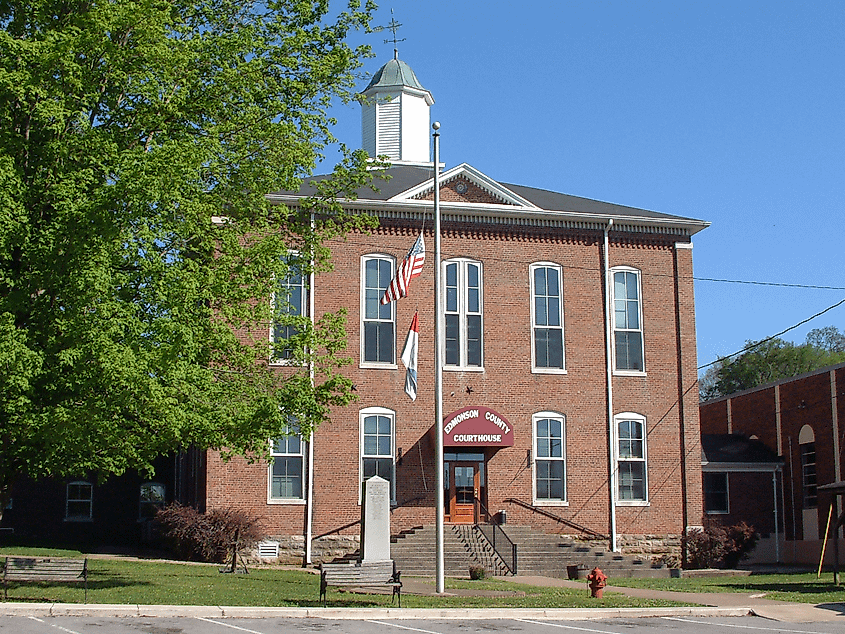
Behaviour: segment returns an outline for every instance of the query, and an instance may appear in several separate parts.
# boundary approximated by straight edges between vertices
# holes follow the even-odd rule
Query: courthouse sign
[[[469,406],[451,413],[444,420],[444,446],[450,447],[487,446],[505,447],[514,445],[512,426],[503,416],[486,407]]]

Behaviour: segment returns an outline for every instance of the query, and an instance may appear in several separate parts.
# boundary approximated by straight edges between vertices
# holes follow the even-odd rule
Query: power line
[[[807,318],[801,321],[796,324],[785,329],[780,332],[759,341],[738,351],[722,357],[712,362],[698,367],[697,370],[700,370],[738,355],[755,349],[763,344],[775,339],[788,332],[795,329],[816,318],[832,310],[845,303],[845,297],[842,300]]]

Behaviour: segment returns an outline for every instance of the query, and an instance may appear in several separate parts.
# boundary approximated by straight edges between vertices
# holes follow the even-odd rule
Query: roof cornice
[[[451,222],[486,223],[573,229],[603,230],[607,227],[609,220],[613,220],[613,232],[656,233],[690,236],[709,226],[710,222],[678,218],[658,218],[625,214],[595,214],[584,212],[552,211],[530,206],[480,204],[467,202],[440,202],[441,219]],[[383,218],[417,220],[433,217],[433,202],[428,200],[417,200],[385,201],[369,199],[337,199],[345,209],[365,213],[371,213]],[[300,195],[276,193],[265,196],[270,203],[297,207],[305,197]]]

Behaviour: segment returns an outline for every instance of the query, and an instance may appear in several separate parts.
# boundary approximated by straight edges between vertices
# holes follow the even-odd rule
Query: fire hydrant
[[[608,577],[602,572],[600,568],[596,567],[588,574],[587,578],[591,593],[591,597],[602,599],[603,589],[607,584]]]

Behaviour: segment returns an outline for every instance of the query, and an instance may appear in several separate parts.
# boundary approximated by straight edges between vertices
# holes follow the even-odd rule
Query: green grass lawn
[[[249,574],[221,574],[217,565],[107,559],[89,559],[88,602],[102,604],[272,606],[312,607],[319,605],[319,575],[302,570],[268,569],[251,569]],[[496,579],[477,581],[447,579],[446,589],[469,588],[514,592],[514,596],[496,597],[455,596],[451,597],[416,596],[403,592],[402,607],[444,608],[451,607],[650,607],[683,605],[675,602],[634,599],[618,593],[606,593],[602,600],[590,598],[588,589],[539,588]],[[81,584],[55,583],[10,584],[8,601],[83,603],[84,589]],[[372,595],[343,592],[329,587],[328,605],[342,607],[387,607],[392,604],[390,595]],[[11,555],[80,557],[82,553],[72,550],[1,548],[0,556]]]
[[[684,592],[765,594],[766,599],[815,604],[845,602],[845,585],[839,586],[834,585],[832,572],[823,572],[820,578],[814,573],[760,574],[727,577],[721,576],[672,579],[650,579],[622,578],[609,580],[611,585],[619,586]],[[840,579],[845,583],[845,576],[840,572]]]

